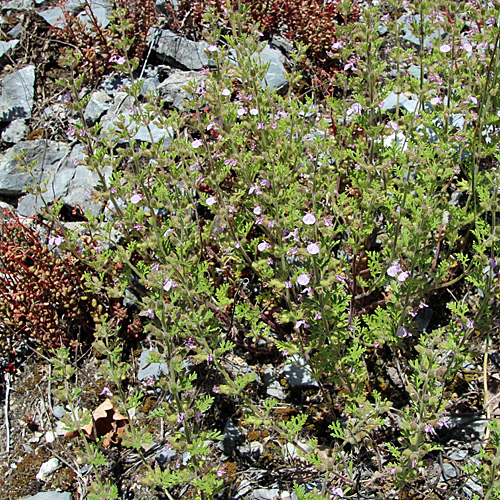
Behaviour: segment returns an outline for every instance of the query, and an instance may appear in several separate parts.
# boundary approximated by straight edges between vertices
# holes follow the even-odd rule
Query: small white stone
[[[53,458],[42,464],[38,473],[35,478],[39,480],[45,482],[50,475],[56,470],[59,465],[59,460],[55,458]]]

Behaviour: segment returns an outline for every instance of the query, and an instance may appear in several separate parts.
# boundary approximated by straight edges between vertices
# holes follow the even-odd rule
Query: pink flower
[[[387,273],[389,276],[394,277],[399,273],[402,271],[401,268],[400,264],[396,261],[395,260],[389,268],[388,267]]]
[[[271,246],[268,242],[264,241],[260,242],[262,243],[259,243],[258,247],[257,247],[260,252],[264,252],[264,251],[269,249]]]
[[[325,227],[333,227],[334,225],[331,219],[327,218],[326,219],[325,217],[324,222]]]
[[[163,286],[164,291],[168,292],[169,291],[173,288],[177,287],[178,285],[174,280],[170,279],[167,277],[165,282]]]
[[[334,42],[331,47],[333,51],[334,50],[338,50],[342,48],[343,48],[344,44],[342,41],[336,41],[338,42]]]
[[[52,245],[58,246],[64,241],[64,237],[62,236],[51,236],[48,241],[49,244]]]
[[[353,104],[347,109],[346,114],[348,116],[355,115],[353,116],[361,114],[362,110],[362,105],[356,102]]]
[[[261,130],[265,127],[264,126],[263,122],[258,122],[257,125],[257,129]]]
[[[239,108],[237,112],[238,116],[245,116],[243,115],[247,114],[247,110],[244,108]]]
[[[294,329],[298,330],[301,326],[305,328],[308,328],[309,326],[306,322],[305,320],[298,320],[295,325],[294,328]]]
[[[302,274],[298,276],[297,281],[301,286],[306,286],[309,284],[311,277],[311,275],[309,274]]]
[[[292,288],[292,285],[291,281],[286,281],[285,284],[285,288],[289,289]]]
[[[192,141],[191,145],[195,150],[203,145],[203,141],[201,139],[197,139],[193,141]]]
[[[249,189],[248,194],[253,194],[254,192],[258,195],[262,194],[262,190],[256,185],[254,185]]]
[[[316,255],[320,252],[320,248],[318,244],[319,243],[309,243],[306,249],[309,254],[312,255]]]
[[[461,43],[461,48],[467,52],[467,53],[471,53],[473,51],[473,47],[471,43],[467,41],[465,41]]]
[[[225,88],[224,88],[221,93],[224,96],[229,96],[231,95],[231,91],[229,89]]]
[[[216,473],[217,477],[221,478],[222,477],[226,474],[226,471],[225,471],[221,469],[218,469]]]
[[[217,198],[214,196],[209,196],[206,200],[206,204],[209,206],[211,206],[217,203]]]
[[[434,106],[438,105],[436,104],[441,104],[443,101],[442,97],[438,96],[430,99],[430,103]]]
[[[251,108],[249,112],[250,114],[254,116],[258,115],[258,109],[254,108]]]
[[[117,64],[118,65],[122,65],[125,63],[126,59],[123,55],[119,57],[115,55],[110,58],[109,61],[113,63],[113,62]]]
[[[409,274],[407,271],[403,271],[405,272],[401,272],[398,276],[397,279],[399,282],[403,282],[408,278]]]
[[[451,46],[448,44],[444,44],[440,46],[439,50],[443,53],[447,53],[451,51]]]
[[[107,386],[103,388],[103,389],[99,395],[108,397],[112,397],[113,394],[112,393],[110,389]]]
[[[140,313],[140,316],[147,316],[151,319],[154,319],[154,313],[153,309],[150,308]]]
[[[261,207],[257,205],[253,210],[253,213],[258,216],[262,214],[262,209]]]
[[[212,388],[212,392],[217,394],[218,393],[220,392],[220,388],[219,386],[215,386]]]
[[[209,45],[211,46],[207,47],[207,50],[212,53],[217,52],[218,50],[217,46],[213,45]]]
[[[306,213],[302,219],[304,224],[309,225],[314,225],[316,221],[316,218],[314,214],[312,213]]]
[[[406,328],[404,326],[400,326],[397,330],[396,335],[401,338],[404,338],[408,336],[411,336],[408,332]]]
[[[142,194],[138,193],[136,193],[131,196],[130,201],[131,203],[136,204],[140,202],[143,198]]]

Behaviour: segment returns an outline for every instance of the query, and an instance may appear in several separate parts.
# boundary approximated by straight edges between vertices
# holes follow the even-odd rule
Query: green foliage
[[[460,375],[463,362],[476,356],[470,343],[484,341],[484,331],[499,331],[493,315],[499,295],[498,186],[500,182],[498,163],[484,133],[497,134],[498,55],[496,50],[499,33],[482,10],[471,14],[480,28],[470,35],[475,44],[487,39],[483,57],[469,58],[459,41],[462,5],[449,6],[451,27],[433,4],[423,1],[413,6],[424,22],[413,27],[422,42],[435,28],[450,29],[450,47],[430,47],[413,55],[426,79],[407,78],[400,67],[409,55],[397,42],[391,52],[397,76],[392,83],[383,78],[387,63],[380,62],[382,15],[373,7],[363,13],[363,22],[345,23],[335,28],[343,45],[333,63],[351,66],[331,81],[335,91],[322,105],[326,115],[316,121],[308,116],[317,112],[313,100],[288,93],[282,96],[260,84],[267,70],[259,61],[259,36],[241,15],[228,12],[227,23],[211,10],[203,19],[213,65],[204,84],[187,86],[189,113],[166,112],[153,95],[145,104],[132,69],[138,65],[124,49],[126,61],[121,67],[133,82],[127,91],[135,103],[134,125],[174,127],[173,144],[138,145],[122,119],[103,138],[81,120],[87,167],[101,176],[95,200],[108,208],[108,219],[89,217],[84,226],[93,239],[113,248],[110,252],[91,253],[99,277],[109,268],[121,270],[111,283],[92,276],[88,287],[93,291],[106,290],[110,297],[122,297],[126,287],[135,284],[140,312],[157,352],[150,361],[166,363],[165,375],[153,384],[166,396],[148,416],[162,421],[166,444],[176,457],[165,466],[153,468],[142,454],[140,426],[130,418],[131,429],[123,444],[135,450],[147,470],[142,480],[174,497],[184,486],[192,498],[211,498],[231,483],[215,466],[220,429],[209,428],[218,406],[230,402],[242,410],[239,425],[251,425],[256,434],[264,427],[281,445],[293,444],[321,475],[324,491],[309,493],[296,486],[297,498],[319,498],[344,491],[328,487],[334,477],[345,489],[357,487],[354,471],[368,452],[379,463],[376,480],[383,479],[402,492],[419,481],[419,467],[441,449],[434,436],[445,424],[454,403],[450,387]],[[234,345],[273,357],[276,362],[296,353],[318,386],[318,397],[332,417],[325,426],[335,441],[334,458],[326,460],[313,438],[313,449],[306,454],[301,439],[314,431],[313,416],[292,408],[279,408],[276,400],[256,401],[256,374],[236,367],[232,359]],[[116,405],[125,413],[139,406],[143,393],[127,391],[124,382],[131,371],[110,316],[97,330],[95,349],[104,357],[103,374],[117,386]],[[383,113],[379,104],[392,91],[411,94],[418,104],[415,113]],[[75,99],[69,105],[82,116],[77,98],[83,81],[73,78],[66,83]],[[495,472],[493,461],[479,472],[492,492]],[[450,117],[460,113],[471,127],[450,126]],[[385,21],[396,34],[400,30],[395,9]],[[293,59],[298,63],[310,50],[299,44]],[[435,319],[428,325],[422,320],[427,307],[434,309]],[[117,27],[124,48],[130,45],[125,28]],[[104,166],[114,169],[110,180],[103,175]],[[391,368],[394,387],[387,384],[387,368]],[[195,3],[195,12],[205,11],[206,3]],[[293,70],[289,80],[299,82],[301,75]],[[390,439],[378,436],[390,426]],[[143,443],[150,442],[150,432],[144,432]],[[81,62],[68,58],[74,70]],[[494,428],[489,442],[497,445]]]

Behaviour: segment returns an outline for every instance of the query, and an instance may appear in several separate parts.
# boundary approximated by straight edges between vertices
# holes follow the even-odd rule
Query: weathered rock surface
[[[15,119],[26,118],[30,118],[34,102],[35,66],[29,65],[5,77],[0,83],[0,122],[9,122]]]

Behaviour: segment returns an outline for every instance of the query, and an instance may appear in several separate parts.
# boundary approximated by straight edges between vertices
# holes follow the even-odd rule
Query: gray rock
[[[415,99],[412,99],[405,101],[402,106],[403,109],[409,113],[414,113],[416,110],[419,104],[419,101]]]
[[[111,107],[110,98],[107,93],[103,91],[94,92],[85,109],[84,114],[84,118],[88,126],[93,126]]]
[[[433,315],[433,311],[432,308],[428,307],[420,310],[418,314],[415,318],[415,322],[418,330],[421,332],[425,332],[430,322]]]
[[[29,128],[25,120],[21,119],[17,119],[10,123],[2,133],[1,137],[4,142],[8,143],[15,144],[19,142],[25,138],[29,133]]]
[[[111,11],[111,5],[108,0],[89,0],[88,5],[91,9],[98,23],[104,28],[108,25],[110,21],[107,17]],[[43,19],[52,26],[61,29],[65,27],[66,23],[63,10],[61,7],[55,7],[38,13]],[[90,21],[90,17],[85,10],[86,3],[78,0],[71,0],[65,6],[65,10],[72,14],[77,14],[78,19],[83,22],[84,26],[90,29],[93,25]]]
[[[398,94],[392,92],[383,100],[382,110],[391,113],[396,112],[398,99]],[[403,94],[399,94],[399,103],[400,107],[409,99]]]
[[[286,396],[280,383],[275,372],[272,368],[267,368],[264,373],[263,379],[266,386],[266,392],[268,396],[276,398],[280,400],[286,399]]]
[[[64,407],[60,405],[56,405],[52,407],[52,414],[58,419],[60,419],[65,415],[66,411]]]
[[[42,464],[35,478],[41,481],[47,481],[50,476],[59,466],[59,460],[56,458],[52,458]]]
[[[60,7],[53,8],[38,12],[38,16],[39,15],[49,24],[53,27],[59,28],[63,28],[65,25],[63,9]]]
[[[271,41],[271,45],[279,49],[285,54],[290,55],[293,50],[293,43],[284,37],[277,35],[273,35]]]
[[[440,479],[440,481],[445,481],[451,478],[455,478],[458,474],[457,470],[452,464],[448,463],[443,463],[442,466],[442,473]]]
[[[21,33],[23,29],[23,25],[22,23],[18,23],[9,31],[7,32],[7,36],[11,39],[17,38]]]
[[[280,494],[280,490],[277,488],[261,488],[257,489],[254,489],[250,497],[251,500],[274,500],[278,495],[278,498]]]
[[[168,363],[150,362],[151,354],[158,351],[152,350],[147,350],[142,352],[140,358],[140,362],[138,374],[138,380],[143,380],[150,377],[155,379],[159,378],[163,374],[168,375]]]
[[[284,57],[280,50],[271,48],[268,44],[265,44],[260,53],[253,56],[252,57],[256,64],[262,65],[269,64],[269,67],[265,77],[261,83],[261,88],[269,87],[273,90],[275,89],[279,91],[284,89],[288,82],[287,78],[285,76]],[[236,64],[236,52],[232,49],[229,56],[232,63]]]
[[[469,478],[466,482],[464,488],[463,486],[463,491],[467,496],[467,497],[471,499],[474,498],[482,498],[483,496],[483,487],[472,479],[473,478]],[[473,496],[476,495],[475,497]]]
[[[384,24],[380,24],[377,28],[377,31],[380,36],[381,36],[385,35],[388,31],[388,27]]]
[[[5,57],[3,56],[11,55],[15,47],[18,45],[19,41],[18,39],[14,39],[16,40],[4,41],[0,41],[0,58]]]
[[[20,118],[30,118],[34,100],[35,68],[32,64],[5,77],[0,83],[0,121],[7,122]]]
[[[0,10],[4,11],[5,10],[29,10],[33,8],[34,6],[33,0],[11,0],[1,7]]]
[[[458,449],[453,451],[449,454],[449,458],[452,460],[457,461],[464,461],[468,454],[467,450],[464,450]]]
[[[27,141],[17,144],[5,152],[0,158],[0,194],[10,196],[21,196],[25,191],[25,185],[32,185],[32,179],[28,173],[20,172],[17,167],[19,163],[14,157],[24,151],[28,164],[36,160],[37,163],[34,169],[35,178],[42,180],[59,168],[69,154],[70,149],[67,144],[53,141],[37,140],[35,141]]]
[[[193,70],[199,70],[205,67],[209,66],[209,59],[205,53],[205,49],[209,46],[205,41],[195,42],[187,39],[168,30],[155,28],[152,28],[148,37],[148,42],[152,42],[152,52],[161,60],[184,69]]]
[[[271,48],[267,43],[260,55],[261,62],[265,64],[269,64],[269,66],[265,79],[262,83],[262,87],[267,86],[271,89],[281,90],[285,88],[288,83],[288,81],[285,75],[286,71],[283,62],[284,62],[284,58],[280,50]]]
[[[171,75],[159,85],[157,89],[161,97],[169,104],[181,111],[184,110],[184,101],[192,99],[192,94],[186,92],[183,88],[191,82],[194,82],[197,87],[207,80],[207,76],[201,74],[193,71],[187,72],[176,72]]]
[[[19,500],[71,500],[72,498],[71,493],[67,492],[48,491],[46,492],[41,492],[33,496],[25,497]]]
[[[223,437],[222,441],[217,446],[228,456],[233,456],[237,448],[243,440],[243,436],[236,425],[235,425],[231,419],[228,419],[225,426],[223,433]]]
[[[403,34],[403,39],[411,43],[420,49],[421,42],[420,38],[415,36],[412,32],[412,25],[415,24],[420,25],[420,15],[416,14],[417,15],[406,15],[399,18],[398,22],[403,24],[401,30]],[[423,44],[425,49],[429,49],[434,42],[440,42],[442,35],[437,31],[433,31],[429,36],[424,37]],[[430,19],[426,18],[426,22]]]
[[[318,383],[312,376],[310,366],[306,362],[304,358],[298,355],[293,355],[288,358],[289,364],[286,365],[283,370],[283,374],[287,379],[291,387],[318,387]]]
[[[158,464],[163,465],[171,459],[175,457],[177,453],[176,450],[167,449],[163,449],[161,452],[156,455],[155,459]]]
[[[419,80],[420,80],[421,74],[421,67],[417,65],[410,65],[410,66],[408,69],[408,74],[413,77]]]

